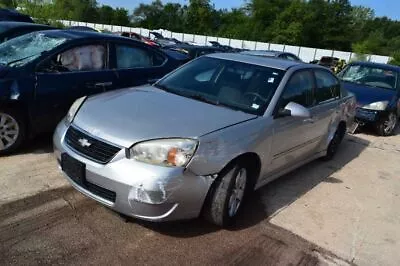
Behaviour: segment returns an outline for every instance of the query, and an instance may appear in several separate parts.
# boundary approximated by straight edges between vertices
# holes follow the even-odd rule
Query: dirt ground
[[[124,218],[86,198],[71,188],[59,172],[51,152],[50,136],[41,136],[16,155],[0,158],[0,265],[79,264],[117,265],[128,264],[163,265],[178,264],[213,265],[224,264],[239,265],[399,265],[400,213],[399,205],[400,183],[400,139],[398,135],[390,138],[381,138],[366,134],[359,134],[352,136],[347,136],[335,160],[328,162],[315,161],[268,185],[255,193],[234,227],[224,231],[199,219],[190,221],[160,224],[153,224]]]

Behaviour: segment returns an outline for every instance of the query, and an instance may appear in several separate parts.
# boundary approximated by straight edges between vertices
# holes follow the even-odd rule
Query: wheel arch
[[[24,104],[20,101],[14,100],[10,100],[8,101],[4,101],[0,102],[0,111],[3,110],[13,110],[18,112],[22,117],[25,123],[25,127],[26,133],[29,132],[32,127],[31,121],[28,109],[25,104]]]
[[[260,157],[257,153],[251,152],[247,152],[237,156],[225,165],[222,169],[218,174],[220,176],[225,172],[230,170],[235,164],[242,163],[250,173],[253,188],[256,183],[260,175],[261,167],[261,161]]]

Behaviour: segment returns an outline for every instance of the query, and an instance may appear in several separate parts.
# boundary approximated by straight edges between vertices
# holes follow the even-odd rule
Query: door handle
[[[113,85],[113,82],[101,82],[93,84],[97,87],[109,87]]]

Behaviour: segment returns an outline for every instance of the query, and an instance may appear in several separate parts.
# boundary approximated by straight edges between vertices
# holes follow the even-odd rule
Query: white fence
[[[356,60],[357,54],[350,52],[304,47],[270,43],[259,42],[225,38],[201,35],[188,34],[184,33],[177,33],[166,30],[153,30],[163,34],[165,37],[174,38],[181,41],[188,41],[206,45],[210,45],[208,41],[217,41],[224,45],[229,45],[235,48],[241,48],[253,50],[271,50],[291,52],[301,58],[304,62],[308,62],[319,59],[323,56],[331,56],[346,60],[346,62]],[[60,20],[60,22],[66,26],[85,26],[100,30],[107,30],[113,32],[133,32],[138,33],[144,36],[149,37],[150,30],[142,28],[136,28],[112,25],[97,24],[91,23],[72,21]],[[368,61],[380,63],[387,63],[390,59],[390,57],[377,55],[365,55]]]

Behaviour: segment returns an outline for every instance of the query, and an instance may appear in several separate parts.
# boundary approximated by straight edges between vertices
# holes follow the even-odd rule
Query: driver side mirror
[[[311,114],[309,110],[305,107],[301,105],[294,102],[289,102],[285,107],[284,109],[280,109],[278,112],[278,117],[286,117],[288,116],[306,118],[311,118]]]

